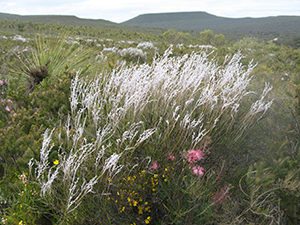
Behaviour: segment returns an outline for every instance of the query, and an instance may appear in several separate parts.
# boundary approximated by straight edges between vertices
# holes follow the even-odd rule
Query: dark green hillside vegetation
[[[73,16],[47,15],[25,16],[12,14],[0,13],[0,20],[13,20],[19,22],[25,22],[40,23],[44,24],[45,23],[57,24],[66,25],[90,26],[100,27],[107,26],[112,26],[117,25],[117,24],[110,21],[100,19],[96,20],[90,19],[84,19]]]
[[[34,22],[21,22],[14,19],[0,20],[0,224],[7,225],[124,225],[178,225],[197,224],[270,225],[300,225],[300,128],[300,50],[286,45],[249,37],[234,41],[226,36],[209,30],[191,33],[174,30],[127,28],[119,26],[101,26],[65,25]],[[214,15],[202,14],[204,20],[215,20]],[[144,17],[146,22],[153,19],[149,17]],[[195,21],[200,14],[194,13]]]
[[[156,28],[174,29],[186,31],[202,31],[206,29],[210,29],[217,33],[221,33],[231,38],[235,39],[248,36],[266,39],[272,39],[276,38],[281,42],[285,42],[289,41],[295,37],[299,38],[300,28],[300,16],[282,16],[258,18],[232,18],[220,17],[204,12],[179,12],[177,13],[165,13],[143,14],[122,23],[122,25],[130,26]]]
[[[300,29],[299,24],[300,19],[299,16],[281,16],[258,18],[232,18],[220,17],[204,12],[180,12],[176,13],[160,13],[140,15],[134,18],[124,22],[122,24],[131,26],[152,27],[163,28],[168,29],[172,28],[180,30],[192,30],[201,31],[205,29],[211,29],[217,32],[226,34],[237,35],[262,34],[274,33],[281,34],[299,34]]]

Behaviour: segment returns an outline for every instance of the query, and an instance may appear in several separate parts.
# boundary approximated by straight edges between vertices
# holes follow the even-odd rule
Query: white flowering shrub
[[[135,41],[127,40],[122,40],[117,42],[120,44],[122,44],[131,45],[137,43]]]
[[[141,50],[141,49],[130,47],[131,48],[126,48],[119,51],[120,56],[121,56],[125,59],[133,61],[137,61],[142,62],[146,61],[147,57],[146,53]]]
[[[105,52],[103,53],[108,52],[117,53],[118,52],[118,48],[114,47],[108,48],[110,47],[107,47],[103,48],[102,52]]]
[[[16,35],[12,37],[12,40],[17,41],[24,42],[28,42],[28,39],[20,35]]]
[[[137,47],[137,48],[146,49],[153,49],[154,48],[154,44],[151,42],[142,42],[138,44]]]

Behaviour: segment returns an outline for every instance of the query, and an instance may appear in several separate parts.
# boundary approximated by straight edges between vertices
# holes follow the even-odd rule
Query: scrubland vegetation
[[[276,43],[249,38],[233,41],[211,31],[190,34],[173,30],[139,30],[116,27],[97,28],[1,21],[0,41],[0,206],[1,224],[32,225],[85,225],[136,225],[149,224],[172,225],[227,224],[300,224],[300,155],[299,151],[300,129],[300,50]]]

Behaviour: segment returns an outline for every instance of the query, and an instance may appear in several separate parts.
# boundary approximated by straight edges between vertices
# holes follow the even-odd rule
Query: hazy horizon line
[[[77,14],[42,14],[44,13],[38,14],[23,14],[7,12],[0,11],[0,13],[13,15],[22,16],[72,16],[76,17],[80,19],[97,20],[102,20],[109,21],[115,23],[122,23],[134,18],[138,16],[144,15],[155,14],[166,14],[185,13],[206,13],[214,16],[226,18],[242,19],[243,18],[263,18],[270,17],[289,16],[299,16],[300,18],[300,13],[299,15],[295,14],[278,14],[274,15],[256,16],[238,16],[234,17],[234,16],[231,17],[210,13],[206,11],[175,11],[155,12],[150,12],[138,14],[137,15],[125,20],[121,22],[117,22],[109,19],[103,18],[91,18],[75,15]]]

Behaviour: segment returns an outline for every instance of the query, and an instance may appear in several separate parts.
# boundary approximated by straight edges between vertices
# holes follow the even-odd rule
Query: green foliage
[[[9,81],[7,95],[12,101],[14,106],[14,110],[7,114],[8,119],[5,125],[3,125],[0,131],[0,136],[1,143],[0,156],[4,162],[5,173],[8,177],[15,172],[22,173],[30,158],[37,157],[42,135],[46,128],[51,127],[58,123],[63,116],[67,115],[69,108],[69,103],[70,83],[73,76],[81,64],[88,61],[87,52],[73,46],[66,46],[61,40],[52,46],[48,45],[54,41],[47,41],[37,38],[37,48],[26,58],[21,59],[19,63],[20,67],[13,68],[13,73],[15,77]]]
[[[224,46],[226,42],[225,36],[222,34],[216,34],[211,30],[204,30],[199,33],[199,42],[203,44],[204,45],[220,46]]]
[[[39,187],[36,183],[29,182],[28,177],[24,172],[23,174],[19,175],[18,179],[15,183],[15,191],[17,196],[16,199],[12,204],[8,210],[6,210],[6,216],[1,219],[6,222],[2,224],[43,224],[48,225],[54,224],[55,219],[52,217],[51,212],[46,206],[44,201],[40,198],[39,193]]]
[[[290,157],[280,158],[270,163],[257,163],[250,169],[245,180],[245,184],[243,184],[243,190],[249,205],[247,211],[255,216],[259,217],[268,224],[272,224],[272,222],[279,221],[284,224],[298,224],[300,221],[299,212],[300,214],[300,178],[299,155],[294,158]]]
[[[9,115],[10,119],[9,123],[0,130],[1,136],[1,157],[4,161],[5,173],[7,175],[14,173],[16,169],[18,173],[22,172],[27,164],[29,159],[33,157],[37,157],[38,152],[41,142],[41,135],[47,127],[51,127],[59,121],[59,118],[67,113],[69,109],[68,97],[69,91],[69,87],[71,78],[70,74],[67,73],[61,74],[60,78],[46,80],[37,87],[30,94],[23,93],[22,99],[18,99],[19,101],[23,100],[23,104],[28,103],[25,105],[21,105],[13,112]],[[44,91],[46,87],[49,91]]]
[[[190,33],[180,32],[179,32],[175,30],[169,29],[171,30],[168,30],[162,34],[163,37],[167,43],[177,44],[182,43],[187,43],[191,39],[191,35]]]

